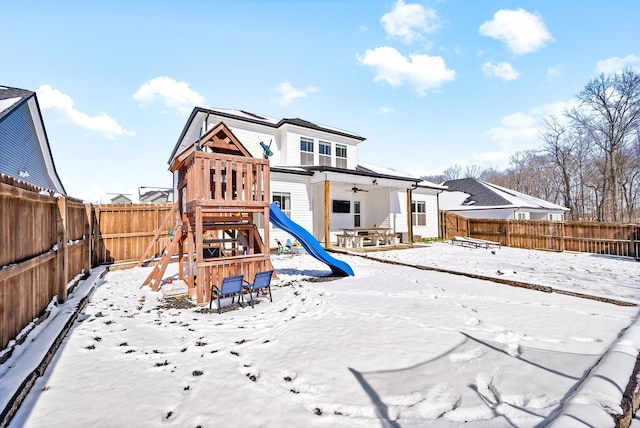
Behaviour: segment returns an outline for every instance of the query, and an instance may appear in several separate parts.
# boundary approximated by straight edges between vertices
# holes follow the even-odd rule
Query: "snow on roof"
[[[23,98],[21,97],[11,97],[13,98],[1,99],[0,100],[0,113],[4,112],[4,111],[9,109]]]
[[[467,178],[456,180],[450,180],[444,183],[450,189],[440,195],[440,205],[443,210],[472,210],[481,208],[484,209],[519,209],[517,208],[569,211],[569,209],[553,203],[545,201],[539,198],[516,191],[471,178]]]
[[[375,173],[383,175],[392,176],[402,177],[403,178],[412,177],[412,175],[405,173],[401,173],[395,170],[364,162],[358,160],[358,166]],[[418,178],[415,179],[418,180]]]
[[[226,115],[237,116],[238,118],[250,120],[255,121],[259,121],[267,123],[271,125],[275,125],[281,120],[272,117],[256,114],[242,110],[231,109],[215,108],[207,109],[213,112],[218,112]]]
[[[517,204],[519,207],[538,208],[569,211],[569,209],[565,207],[552,203],[536,197],[489,183],[485,182],[480,182],[484,185],[491,188],[501,196],[510,201],[515,205]]]

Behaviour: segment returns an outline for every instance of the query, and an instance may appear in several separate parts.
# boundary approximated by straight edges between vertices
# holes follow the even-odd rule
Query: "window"
[[[322,141],[319,141],[319,164],[325,166],[331,166],[331,143]]]
[[[291,198],[290,193],[280,192],[273,192],[272,199],[273,203],[275,203],[283,212],[287,217],[291,218]]]
[[[360,201],[354,201],[354,227],[360,227],[361,225],[361,212]]]
[[[412,201],[411,205],[412,217],[412,226],[426,226],[426,201]]]
[[[300,165],[314,165],[314,140],[306,137],[300,137]]]
[[[333,212],[336,213],[350,213],[350,201],[348,200],[333,200]]]
[[[517,217],[517,220],[526,220],[527,218],[527,213],[525,212],[518,212],[516,213]]]
[[[336,167],[341,168],[347,168],[347,146],[343,145],[336,144]]]

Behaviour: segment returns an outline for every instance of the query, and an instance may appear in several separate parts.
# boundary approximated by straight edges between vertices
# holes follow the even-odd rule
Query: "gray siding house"
[[[465,179],[450,180],[441,184],[448,189],[439,195],[439,205],[441,210],[455,213],[465,217],[472,218],[532,220],[564,221],[568,208],[519,192],[472,178],[463,178]]]
[[[66,192],[58,176],[54,163],[42,117],[35,92],[16,88],[0,86],[0,173],[44,189],[54,191],[66,196]]]

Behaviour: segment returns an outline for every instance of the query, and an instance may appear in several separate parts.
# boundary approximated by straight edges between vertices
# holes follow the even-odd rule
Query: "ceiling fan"
[[[358,187],[354,185],[351,190],[354,194],[358,192],[368,192],[368,190],[359,188]]]

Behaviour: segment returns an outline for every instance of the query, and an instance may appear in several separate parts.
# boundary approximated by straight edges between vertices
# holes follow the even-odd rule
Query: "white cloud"
[[[295,99],[300,98],[306,97],[310,93],[314,93],[319,91],[319,88],[315,87],[311,87],[304,89],[298,89],[294,88],[290,82],[282,82],[275,88],[275,92],[279,95],[275,98],[275,102],[280,105],[285,106],[290,105]]]
[[[454,70],[447,69],[443,57],[420,54],[416,54],[405,57],[392,47],[384,46],[373,49],[368,49],[362,58],[358,55],[359,62],[374,69],[376,73],[374,81],[383,81],[393,86],[399,86],[405,83],[411,86],[419,95],[424,96],[429,91],[436,90],[445,83],[455,80],[456,74]]]
[[[503,168],[508,166],[510,156],[519,151],[541,147],[540,133],[544,126],[544,120],[553,114],[561,123],[564,119],[563,113],[575,105],[576,100],[566,102],[557,102],[534,107],[525,112],[517,112],[503,117],[499,126],[489,129],[485,135],[500,149],[477,154],[473,156],[482,164],[499,166]]]
[[[496,77],[505,80],[513,80],[518,79],[519,75],[518,71],[514,69],[510,63],[506,62],[500,62],[495,64],[491,62],[486,62],[482,64],[482,69],[487,77]]]
[[[547,71],[547,75],[546,80],[548,81],[552,81],[562,76],[564,73],[565,66],[563,65],[556,65],[558,66],[553,66],[548,68]]]
[[[150,105],[157,100],[161,100],[166,108],[177,111],[181,116],[187,116],[194,107],[205,103],[205,98],[197,92],[190,89],[189,84],[185,82],[177,81],[170,77],[164,76],[156,77],[141,85],[137,91],[133,94],[133,98],[138,101],[144,106]]]
[[[632,54],[622,57],[614,57],[603,60],[598,61],[596,67],[596,71],[599,75],[601,73],[608,74],[613,74],[620,73],[626,68],[630,68],[636,71],[636,72],[640,72],[640,57]]]
[[[487,36],[499,40],[506,44],[508,49],[516,55],[524,55],[535,51],[543,47],[545,43],[554,40],[540,15],[528,12],[522,9],[514,10],[501,9],[495,13],[492,20],[484,22],[479,28],[480,35]]]
[[[394,109],[387,107],[382,106],[382,107],[379,108],[378,111],[380,114],[386,114],[390,113],[394,111]]]
[[[392,11],[386,14],[381,18],[381,22],[385,30],[389,36],[400,39],[409,44],[415,41],[423,39],[425,34],[435,31],[440,28],[440,24],[437,12],[433,9],[427,9],[419,4],[405,4],[403,0],[398,0],[395,4]]]
[[[79,111],[75,108],[73,99],[68,95],[54,88],[47,84],[43,84],[36,91],[40,106],[44,109],[51,109],[59,111],[64,114],[67,118],[80,127],[97,132],[107,138],[113,138],[117,136],[124,135],[134,136],[136,132],[127,130],[118,124],[115,119],[103,112],[99,113],[94,116],[90,116],[85,113]]]

